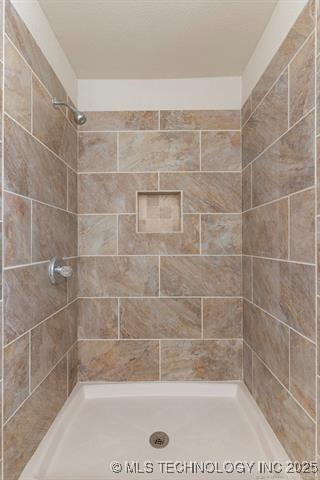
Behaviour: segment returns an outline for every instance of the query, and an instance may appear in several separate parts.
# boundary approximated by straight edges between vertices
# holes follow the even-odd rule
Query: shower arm
[[[73,106],[68,103],[64,101],[61,101],[55,98],[53,98],[52,101],[53,106],[57,108],[57,107],[61,106],[65,106],[70,109],[73,113],[77,113],[78,112]]]
[[[65,106],[70,110],[72,111],[75,123],[79,125],[84,125],[86,122],[86,117],[84,113],[78,110],[68,103],[64,101],[53,98],[52,101],[54,108],[58,108],[60,106]]]

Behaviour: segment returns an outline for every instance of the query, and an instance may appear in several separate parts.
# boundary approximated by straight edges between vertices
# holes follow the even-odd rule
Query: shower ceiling
[[[174,78],[232,76],[241,74],[255,47],[275,7],[277,0],[39,0],[43,10],[47,17],[78,78]]]

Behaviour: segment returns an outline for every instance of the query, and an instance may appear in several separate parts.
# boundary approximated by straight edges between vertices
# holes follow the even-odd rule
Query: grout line
[[[122,338],[118,339],[117,337],[103,338],[79,338],[78,340],[82,342],[113,342],[117,341],[126,342],[158,342],[159,340],[168,342],[172,341],[173,342],[179,341],[184,342],[195,341],[214,342],[212,341],[227,342],[243,342],[243,339],[240,337],[220,338],[222,337],[206,337],[202,339],[200,335],[197,337],[175,337],[161,338],[157,337],[127,338]]]
[[[242,299],[242,296],[205,296],[195,295],[185,296],[179,295],[181,296],[174,295],[170,296],[166,295],[161,295],[161,299],[202,299],[200,298],[209,299]],[[159,295],[149,296],[138,295],[136,296],[80,296],[76,298],[78,299],[119,299],[159,299]]]
[[[63,208],[56,205],[50,204],[34,198],[33,197],[29,197],[6,189],[3,189],[4,192],[13,195],[15,195],[22,198],[30,201],[31,200],[35,202],[39,203],[48,207],[56,209],[65,213],[74,215],[74,216],[78,215],[76,213],[68,211],[68,210]]]
[[[316,340],[317,339],[313,340],[309,337],[308,337],[293,327],[277,317],[273,314],[266,310],[262,307],[257,304],[253,301],[249,301],[248,299],[244,299],[249,303],[250,303],[255,307],[265,314],[272,318],[281,324],[288,329],[292,330],[292,331],[300,336],[309,342],[314,345],[316,345]]]
[[[17,125],[25,132],[37,142],[41,145],[57,159],[64,165],[69,168],[75,173],[77,173],[72,166],[69,165],[65,160],[52,150],[44,143],[41,140],[28,130],[18,121],[7,112],[5,110],[4,114],[4,118],[6,117],[13,121],[16,125]]]
[[[84,130],[79,130],[80,133],[92,134],[99,133],[113,133],[117,132],[122,133],[133,133],[140,134],[151,133],[149,134],[159,133],[158,127],[157,129],[125,129],[127,130],[122,129],[116,130],[117,129],[112,130],[108,129]],[[169,133],[181,133],[183,137],[183,133],[197,132],[201,131],[206,132],[241,132],[241,128],[237,129],[231,129],[233,128],[225,129],[222,128],[218,129],[207,129],[203,128],[185,129],[161,129],[160,127],[160,132],[171,134]]]
[[[3,427],[9,423],[10,421],[17,413],[22,407],[32,396],[40,387],[47,379],[50,375],[58,366],[64,359],[68,354],[69,352],[74,346],[77,342],[77,339],[72,345],[63,355],[54,365],[47,374],[41,381],[31,392],[21,403],[16,409],[3,423]]]
[[[310,39],[314,32],[314,27],[312,30],[300,46],[286,65],[277,77],[268,90],[265,94],[257,104],[255,108],[252,110],[250,115],[246,121],[243,125],[242,128],[247,124],[250,119],[257,110],[274,87],[285,72],[286,69],[288,68],[299,53],[308,42],[309,38]],[[258,83],[264,74],[267,69],[269,65],[268,65],[264,72],[254,87],[253,87],[249,96],[251,96],[251,109],[252,107],[252,93],[256,87]]]
[[[298,194],[306,192],[315,189],[315,185],[313,184],[309,186],[291,193],[283,195],[284,196],[274,199],[273,199],[264,203],[259,204],[254,206],[249,209],[243,211],[242,213],[246,213],[259,208],[266,206],[271,205],[287,198],[289,198]]]
[[[74,298],[71,302],[67,303],[62,307],[58,309],[58,310],[51,314],[29,329],[28,329],[19,335],[9,342],[5,344],[3,344],[4,348],[6,348],[14,343],[20,339],[28,333],[31,332],[36,329],[44,323],[60,313],[64,310],[68,308],[74,303],[78,300],[78,298]]]
[[[290,132],[302,122],[310,115],[315,112],[315,106],[313,106],[309,111],[299,118],[300,119],[290,126],[290,128],[283,133],[278,137],[254,158],[247,163],[246,166],[251,165],[259,159],[267,152],[277,143],[282,139]]]
[[[274,378],[283,388],[291,398],[303,411],[313,423],[314,425],[316,422],[314,418],[313,418],[301,404],[292,394],[289,390],[281,381],[278,377],[270,368],[254,349],[253,351],[259,360]]]
[[[241,170],[175,170],[177,169],[167,170],[164,169],[160,170],[132,170],[110,171],[82,171],[78,172],[78,176],[93,175],[91,176],[98,175],[105,175],[114,176],[115,174],[122,175],[149,175],[154,174],[152,175],[170,174],[174,175],[179,174],[228,174],[234,174],[241,175]],[[249,163],[247,166],[251,165]]]

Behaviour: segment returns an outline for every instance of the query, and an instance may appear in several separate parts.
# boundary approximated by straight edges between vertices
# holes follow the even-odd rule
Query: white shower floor
[[[241,383],[131,383],[125,384],[79,384],[73,392],[22,474],[19,480],[91,480],[152,478],[157,479],[238,477],[244,479],[250,478],[259,479],[272,478],[269,474],[257,473],[258,461],[279,461],[286,464],[288,457],[246,389]],[[170,443],[164,449],[154,449],[149,443],[149,437],[155,431],[165,431],[170,437]],[[251,476],[247,465],[238,464],[238,469],[245,468],[245,474],[216,473],[218,468],[221,472],[230,472],[234,467],[226,462],[255,462]],[[112,473],[109,465],[113,462],[120,462],[122,473]],[[286,478],[284,474],[273,478]],[[298,477],[290,475],[290,479]]]

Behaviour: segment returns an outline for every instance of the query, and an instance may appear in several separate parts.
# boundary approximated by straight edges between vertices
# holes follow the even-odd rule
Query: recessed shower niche
[[[138,192],[137,197],[137,231],[140,233],[182,233],[182,221],[181,217],[182,205],[182,192]]]

